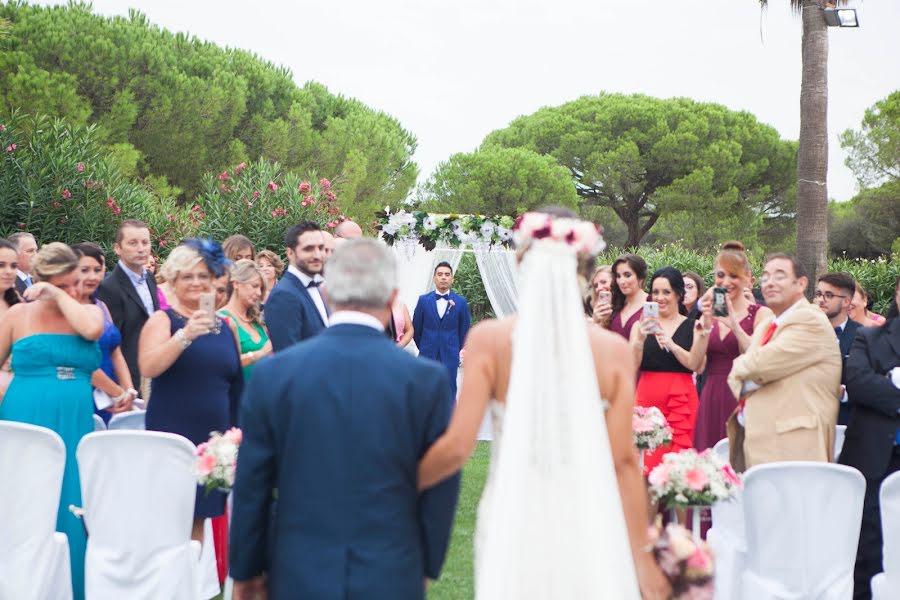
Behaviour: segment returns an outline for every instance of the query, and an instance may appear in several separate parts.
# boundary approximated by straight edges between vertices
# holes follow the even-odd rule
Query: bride
[[[470,332],[466,342],[466,368],[459,399],[449,427],[424,456],[419,465],[419,487],[428,488],[459,470],[471,454],[485,411],[490,408],[494,426],[491,467],[479,508],[476,538],[476,596],[479,600],[616,599],[666,599],[671,588],[648,550],[647,499],[631,431],[635,368],[626,341],[602,329],[589,326],[583,318],[577,271],[590,265],[604,245],[595,225],[577,220],[569,210],[552,208],[539,213],[527,213],[518,220],[514,236],[519,255],[519,309],[516,317],[481,323]]]

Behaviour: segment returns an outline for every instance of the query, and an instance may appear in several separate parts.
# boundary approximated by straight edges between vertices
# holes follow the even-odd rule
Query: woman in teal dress
[[[25,292],[26,303],[12,305],[0,322],[0,364],[12,353],[12,367],[15,375],[0,407],[0,420],[16,421],[49,428],[61,436],[66,446],[66,462],[57,519],[57,530],[67,535],[70,551],[73,593],[76,600],[84,599],[84,561],[86,538],[83,524],[67,510],[70,505],[81,506],[81,492],[75,453],[81,438],[93,430],[93,408],[91,375],[100,365],[100,351],[96,341],[103,334],[103,317],[97,305],[84,305],[79,302],[80,288],[77,256],[67,245],[58,242],[44,245],[32,261],[32,276],[36,283]]]
[[[237,325],[240,344],[241,362],[245,384],[249,379],[255,363],[262,358],[272,353],[272,345],[260,311],[260,302],[266,293],[266,280],[260,267],[251,260],[239,260],[232,266],[229,287],[229,301],[219,312],[220,316],[225,317]]]

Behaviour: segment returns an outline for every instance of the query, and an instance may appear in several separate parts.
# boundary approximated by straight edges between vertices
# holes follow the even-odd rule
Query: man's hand
[[[267,589],[264,575],[258,577],[248,580],[234,582],[233,593],[233,600],[267,600]]]

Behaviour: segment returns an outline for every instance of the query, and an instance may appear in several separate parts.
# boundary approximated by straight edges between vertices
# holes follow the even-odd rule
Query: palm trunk
[[[822,0],[802,0],[802,76],[800,106],[800,129],[798,159],[797,223],[797,254],[800,261],[806,268],[811,278],[807,292],[810,297],[817,277],[827,270],[827,169],[828,151],[827,128],[827,69],[828,33],[823,11]]]

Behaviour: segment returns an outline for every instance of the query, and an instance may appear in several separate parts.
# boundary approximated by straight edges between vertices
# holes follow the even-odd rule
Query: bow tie
[[[307,284],[307,288],[316,288],[323,284],[325,282],[321,281],[312,280]]]
[[[436,298],[439,299],[449,300],[449,294],[437,294],[436,292]]]

